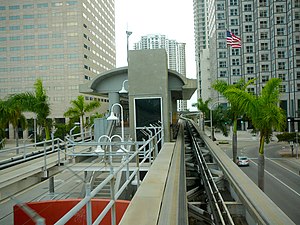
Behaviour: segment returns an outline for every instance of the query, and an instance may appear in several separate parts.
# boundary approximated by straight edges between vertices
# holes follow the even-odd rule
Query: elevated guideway
[[[217,145],[213,142],[191,121],[181,119],[176,142],[163,142],[161,137],[162,129],[156,129],[157,133],[153,134],[149,139],[143,142],[99,142],[82,142],[74,143],[67,151],[68,156],[74,160],[69,161],[72,170],[81,181],[83,193],[82,200],[67,213],[60,218],[55,224],[65,224],[85,206],[87,224],[97,224],[111,211],[111,222],[115,225],[114,206],[117,200],[128,198],[128,190],[135,190],[132,198],[128,199],[130,203],[120,222],[121,225],[134,224],[145,224],[149,225],[156,224],[178,224],[182,225],[209,224],[294,224],[228,157]],[[88,205],[100,193],[104,192],[105,187],[108,187],[108,204],[93,220],[87,216],[91,214]],[[106,177],[98,185],[92,186],[92,175],[87,176],[88,172],[92,173],[96,172],[107,173]],[[83,156],[95,158],[100,161],[86,162],[80,162],[75,158]],[[125,154],[117,150],[122,146],[130,145],[133,147]],[[103,152],[94,152],[98,145],[107,146]],[[142,179],[141,173],[147,173]]]

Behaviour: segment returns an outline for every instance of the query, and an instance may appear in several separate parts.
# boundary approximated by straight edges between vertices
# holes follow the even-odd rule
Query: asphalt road
[[[300,157],[299,159],[288,157],[282,157],[282,152],[286,152],[289,147],[286,143],[271,142],[270,144],[265,145],[265,192],[270,199],[297,224],[300,224]],[[238,141],[238,155],[248,156],[250,159],[250,167],[240,167],[243,172],[255,183],[257,184],[257,163],[258,147],[259,145],[258,140],[250,140],[244,141]],[[220,144],[219,146],[226,152],[228,156],[232,158],[232,153],[231,144]]]

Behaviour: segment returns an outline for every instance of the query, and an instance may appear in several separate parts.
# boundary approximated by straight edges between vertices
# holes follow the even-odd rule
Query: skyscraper
[[[175,40],[171,40],[169,39],[164,35],[155,34],[151,34],[151,35],[142,36],[140,41],[136,43],[134,43],[134,50],[149,49],[161,49],[161,48],[166,50],[168,57],[168,68],[177,72],[184,76],[186,76],[186,70],[185,47],[185,43],[180,43]],[[183,111],[187,110],[187,101],[183,100],[181,100],[177,102],[177,110],[179,111]]]
[[[282,79],[282,83],[280,87],[281,95],[281,107],[287,112],[287,116],[290,120],[290,130],[295,124],[291,121],[299,119],[300,97],[300,0],[294,1],[289,0],[285,1],[261,0],[241,1],[235,0],[225,1],[212,1],[194,0],[195,26],[195,34],[196,46],[203,46],[204,37],[201,37],[201,31],[206,33],[206,37],[209,37],[208,41],[209,55],[204,56],[210,58],[210,68],[209,77],[212,82],[215,80],[223,80],[230,84],[236,83],[239,79],[244,78],[246,81],[250,79],[256,79],[254,85],[249,86],[248,90],[258,95],[268,80],[273,77],[277,77]],[[229,31],[233,34],[241,39],[241,48],[228,45],[226,41],[227,31]],[[199,24],[199,19],[204,12],[206,14],[207,22],[205,27]],[[223,99],[215,92],[211,90],[210,98],[221,100]],[[207,74],[202,73],[198,80],[204,80]],[[197,60],[200,62],[205,59],[199,53]],[[203,52],[204,47],[199,47],[199,52]]]
[[[115,37],[115,23],[114,0],[101,1],[99,0],[46,0],[42,1],[24,0],[14,0],[12,1],[0,0],[0,99],[10,94],[31,91],[37,78],[41,78],[44,86],[50,99],[52,118],[63,118],[63,114],[70,105],[70,101],[76,98],[79,94],[79,85],[91,79],[101,72],[114,68],[116,64]],[[100,102],[108,100],[99,98]],[[94,98],[86,96],[87,100]]]

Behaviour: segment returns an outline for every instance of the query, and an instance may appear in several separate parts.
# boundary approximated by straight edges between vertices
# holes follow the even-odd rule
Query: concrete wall
[[[168,92],[168,78],[167,55],[165,49],[158,49],[154,50],[141,50],[129,51],[128,79],[129,91],[129,98],[130,120],[130,127],[134,127],[131,131],[135,130],[134,98],[145,98],[162,97],[162,111],[163,124],[165,131],[164,133],[166,141],[170,140],[170,118],[168,110],[169,97]],[[134,132],[130,135],[134,138]]]

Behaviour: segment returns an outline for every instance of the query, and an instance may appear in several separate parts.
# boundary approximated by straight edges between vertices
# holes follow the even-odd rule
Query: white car
[[[249,161],[248,157],[244,156],[239,156],[238,158],[237,156],[237,161],[236,162],[238,166],[249,166]]]

